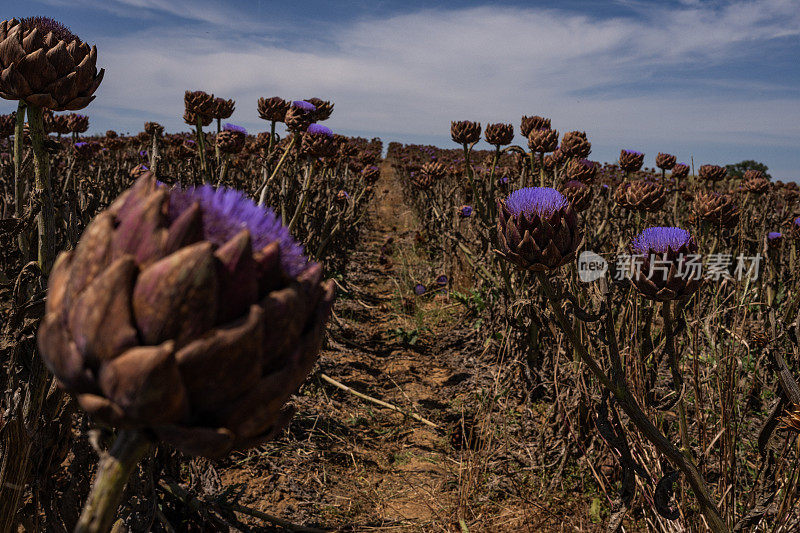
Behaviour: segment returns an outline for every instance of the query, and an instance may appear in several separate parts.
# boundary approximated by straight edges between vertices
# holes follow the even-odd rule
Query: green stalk
[[[286,158],[299,137],[299,133],[295,133],[289,143],[272,173],[264,185],[259,200],[259,205],[263,206],[266,200],[267,188],[268,184],[272,182],[272,181],[280,170]]]
[[[222,185],[226,176],[229,164],[230,159],[230,155],[224,154],[223,159],[220,171],[218,184],[217,185],[218,187]]]
[[[669,363],[672,375],[674,388],[675,392],[678,396],[678,403],[679,425],[681,440],[684,454],[691,458],[691,451],[686,418],[686,412],[683,391],[683,379],[680,372],[675,343],[670,300],[662,303],[662,316],[664,323],[666,346],[669,358]]]
[[[488,222],[486,218],[486,214],[484,208],[482,199],[478,192],[473,173],[470,161],[471,148],[464,142],[463,147],[465,162],[465,167],[470,185],[473,193],[473,197],[479,216],[484,222]]]
[[[221,155],[219,144],[219,135],[221,132],[221,119],[217,117],[216,121],[217,131],[217,135],[215,138],[215,152],[217,168],[218,166],[219,168]]]
[[[206,183],[210,183],[211,179],[208,171],[208,167],[206,159],[205,144],[204,135],[202,129],[202,117],[197,114],[196,132],[197,140],[197,144],[199,152],[201,168],[201,172],[203,176],[203,181]]]
[[[158,134],[154,133],[152,137],[151,149],[150,158],[150,170],[154,175],[158,175],[157,171],[157,167],[160,159],[158,138]]]
[[[300,215],[303,211],[307,202],[309,189],[310,189],[311,178],[315,169],[315,163],[310,163],[306,166],[305,175],[301,192],[301,196],[294,213],[288,225],[288,229],[290,233],[293,232],[300,218]]]
[[[23,154],[23,142],[26,105],[24,101],[20,100],[17,109],[14,139],[14,177],[15,181],[14,198],[15,218],[22,218],[24,211],[24,201],[26,182],[22,175],[21,169]],[[18,236],[18,245],[23,257],[23,262],[27,262],[30,250],[30,245],[26,231],[21,231]]]
[[[130,475],[138,463],[150,448],[150,441],[141,430],[121,430],[109,453],[101,457],[94,484],[73,533],[104,533],[110,530],[123,495],[124,489]]]
[[[44,135],[42,108],[29,104],[27,112],[34,158],[35,176],[34,196],[40,203],[41,208],[37,216],[38,236],[38,261],[40,269],[47,276],[55,259],[55,226],[54,211],[50,178],[50,168],[49,157],[44,147],[45,133]]]

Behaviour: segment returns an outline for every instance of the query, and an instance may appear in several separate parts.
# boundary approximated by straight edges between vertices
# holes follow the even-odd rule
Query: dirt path
[[[327,527],[392,530],[440,530],[443,524],[454,524],[452,516],[457,503],[459,464],[447,456],[450,449],[448,434],[344,392],[316,377],[308,383],[297,403],[298,414],[289,429],[289,436],[264,448],[267,452],[252,454],[219,472],[224,484],[246,483],[244,504],[299,522]],[[390,165],[384,163],[367,229],[354,255],[336,303],[331,338],[319,361],[320,371],[358,391],[435,421],[443,427],[454,424],[461,416],[455,400],[466,386],[464,372],[453,368],[453,353],[460,357],[465,347],[456,330],[457,304],[450,303],[444,291],[418,298],[413,295],[414,277],[429,283],[436,277],[414,244],[417,227],[411,209],[407,206]],[[417,331],[418,339],[407,337]]]

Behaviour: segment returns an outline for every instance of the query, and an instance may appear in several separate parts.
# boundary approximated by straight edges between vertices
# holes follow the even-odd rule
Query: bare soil
[[[296,399],[297,414],[281,439],[216,465],[221,485],[240,492],[241,504],[307,527],[357,531],[596,531],[603,520],[592,520],[590,509],[598,494],[585,474],[561,475],[556,487],[527,467],[525,443],[515,439],[513,430],[486,426],[498,417],[486,413],[480,398],[502,395],[499,377],[505,363],[491,354],[462,307],[442,289],[416,298],[412,290],[415,280],[431,285],[438,275],[419,240],[416,220],[408,207],[390,165],[384,164],[366,229],[340,285],[330,336],[316,369]],[[525,401],[508,401],[502,418],[529,430],[546,421]],[[437,428],[347,393],[322,379],[323,373],[357,391],[433,421]]]

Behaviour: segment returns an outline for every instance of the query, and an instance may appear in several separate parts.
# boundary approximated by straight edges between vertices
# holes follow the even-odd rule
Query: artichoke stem
[[[110,530],[130,474],[150,447],[150,441],[141,430],[121,430],[110,451],[101,457],[94,484],[73,533],[104,533]]]
[[[675,392],[678,396],[678,404],[679,426],[680,434],[682,445],[686,454],[690,453],[690,444],[687,425],[685,404],[683,396],[683,378],[680,372],[678,359],[676,350],[674,332],[671,308],[673,302],[669,301],[665,301],[662,305],[662,316],[664,325],[666,344],[666,348],[669,358],[669,365],[671,370]]]
[[[37,216],[38,236],[38,261],[40,269],[47,276],[55,258],[55,228],[54,211],[50,178],[50,166],[49,157],[44,147],[44,134],[42,110],[39,106],[28,105],[27,112],[34,158],[35,176],[35,198],[39,201],[41,208]]]
[[[259,200],[259,205],[262,206],[265,204],[266,200],[267,186],[276,176],[283,164],[287,156],[291,150],[299,136],[299,134],[295,133],[290,141],[272,173],[267,181],[267,184],[262,191],[261,196]],[[285,217],[282,210],[282,216],[285,224]]]
[[[205,149],[205,141],[202,129],[202,117],[198,115],[197,120],[196,128],[197,144],[199,152],[201,171],[204,183],[210,183],[210,177],[208,171]]]
[[[153,134],[152,139],[150,158],[150,170],[154,175],[158,176],[157,168],[158,166],[160,156],[159,151],[158,134],[157,132]]]
[[[274,143],[276,124],[276,121],[272,120],[274,121],[270,121],[270,136],[268,144],[267,155],[267,161],[271,156]]]
[[[219,168],[221,155],[219,144],[219,135],[221,132],[221,119],[217,117],[216,122],[217,130],[217,134],[215,140],[215,149],[216,163]]]
[[[225,155],[222,161],[222,166],[221,164],[219,179],[217,185],[218,188],[223,184],[226,177],[227,172],[229,164],[229,156]]]
[[[288,225],[288,232],[293,232],[300,218],[301,213],[304,211],[307,201],[310,187],[311,177],[315,168],[315,163],[308,163],[306,170],[301,192],[301,196],[294,213]]]
[[[15,217],[21,218],[24,211],[24,199],[26,183],[22,175],[21,168],[23,153],[23,141],[26,106],[25,102],[20,99],[17,110],[14,139],[14,176],[15,182],[14,195]],[[24,262],[27,262],[29,251],[28,235],[24,231],[19,233],[18,238],[18,245],[23,257]]]
[[[605,373],[599,364],[580,342],[579,338],[564,314],[560,302],[546,272],[535,272],[541,287],[546,296],[556,320],[568,341],[598,381],[612,393],[619,405],[642,434],[684,474],[694,493],[702,513],[706,520],[711,531],[715,533],[730,533],[730,529],[722,517],[703,479],[690,455],[675,446],[647,417],[634,398],[623,381],[612,381]],[[618,369],[615,374],[622,376]],[[611,340],[616,345],[616,339]]]

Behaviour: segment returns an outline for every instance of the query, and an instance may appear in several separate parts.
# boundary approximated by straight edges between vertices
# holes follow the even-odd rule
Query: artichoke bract
[[[141,428],[188,454],[219,458],[233,449],[248,448],[272,437],[288,420],[292,411],[283,405],[301,384],[316,361],[333,300],[333,283],[322,281],[321,266],[307,261],[302,249],[271,211],[258,206],[236,190],[211,188],[166,188],[148,171],[88,226],[75,249],[60,255],[51,273],[45,316],[37,338],[42,357],[63,388],[75,395],[81,407],[99,421],[115,427]]]
[[[499,249],[498,254],[522,269],[533,271],[549,271],[554,270],[573,260],[582,237],[574,208],[564,196],[555,189],[542,187],[534,187],[520,189],[512,193],[503,201],[498,201],[498,221],[497,228]]]
[[[104,69],[96,70],[97,51],[95,46],[90,47],[61,24],[47,17],[30,17],[19,20],[13,19],[0,22],[0,97],[11,100],[21,100],[33,105],[56,111],[83,109],[95,98],[94,94],[103,79]]]

